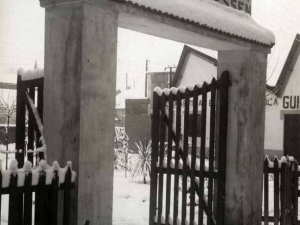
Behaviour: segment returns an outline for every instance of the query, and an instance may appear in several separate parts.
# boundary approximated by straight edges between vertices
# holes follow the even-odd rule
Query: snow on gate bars
[[[188,224],[193,225],[206,223],[212,225],[216,224],[220,225],[224,223],[226,155],[228,99],[229,76],[229,72],[224,72],[219,80],[212,79],[211,84],[206,84],[168,89],[155,88],[153,101],[152,148],[151,169],[150,210],[149,225],[176,224],[184,225]],[[182,187],[180,192],[179,176],[182,176]],[[206,133],[210,136],[206,145]],[[216,191],[214,183],[219,185]],[[209,95],[211,99],[210,106],[208,99]],[[217,160],[215,157],[215,152],[218,156]],[[202,102],[198,104],[200,97]],[[218,107],[219,113],[215,113]],[[214,148],[218,145],[218,151]],[[188,194],[191,198],[188,202]],[[191,145],[188,144],[190,138]],[[167,145],[164,144],[167,139]]]
[[[76,174],[71,167],[72,163],[68,162],[66,167],[62,168],[59,166],[58,162],[54,161],[52,166],[47,165],[46,161],[42,160],[40,161],[38,166],[33,168],[31,162],[27,161],[22,169],[18,169],[18,164],[17,160],[13,159],[8,170],[2,170],[2,163],[0,160],[0,166],[1,170],[0,177],[0,193],[0,207],[2,202],[2,195],[8,194],[9,196],[8,225],[32,224],[32,220],[36,224],[57,224],[58,206],[58,191],[64,191],[63,210],[63,224],[70,225],[70,210],[71,190],[74,186]],[[33,193],[35,193],[35,209],[34,218],[32,218]]]

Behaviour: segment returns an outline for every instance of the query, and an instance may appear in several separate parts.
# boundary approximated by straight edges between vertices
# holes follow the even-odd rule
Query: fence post
[[[53,225],[57,225],[58,206],[58,195],[59,181],[57,171],[54,172],[54,177],[52,181],[51,198],[50,202],[51,220],[50,224]]]
[[[287,163],[286,162],[282,162],[281,167],[281,186],[280,190],[281,198],[281,215],[280,219],[281,225],[286,225],[286,215],[287,211],[286,198],[287,197],[286,194],[287,190],[286,185],[287,178],[286,180],[287,167]]]
[[[268,160],[269,161],[267,157],[265,157],[264,164],[264,187],[263,191],[264,199],[264,225],[268,225],[269,223],[269,164]]]
[[[25,181],[24,186],[25,191],[24,196],[24,225],[32,225],[32,193],[31,189],[32,185],[32,174],[31,172],[27,172],[27,173],[25,176]]]
[[[71,169],[69,165],[67,171],[65,178],[64,189],[64,209],[63,214],[64,218],[63,219],[63,225],[70,225],[70,221],[71,209],[71,175]]]
[[[293,181],[292,189],[293,209],[293,224],[297,224],[298,218],[298,163],[295,159],[295,163],[294,161],[293,166],[294,168],[292,177]]]
[[[43,86],[39,86],[38,88],[37,103],[37,109],[41,119],[42,124],[43,122],[43,100],[44,88]],[[40,135],[37,135],[37,147],[41,147],[42,145],[41,141],[40,140]],[[39,155],[38,156],[40,160],[44,159],[44,154],[45,153],[41,152],[37,154]]]
[[[30,150],[34,150],[34,119],[35,121],[34,115],[29,113],[28,124],[28,145],[27,150],[32,149]],[[29,90],[29,96],[33,101],[34,103],[35,99],[35,88],[33,87],[32,86]],[[27,152],[27,157],[28,161],[30,161],[33,165],[33,154],[28,154]]]
[[[151,178],[150,182],[151,182],[150,194],[151,198],[150,199],[150,203],[149,224],[152,225],[154,224],[154,218],[156,214],[157,193],[157,172],[156,165],[158,154],[159,123],[159,97],[157,93],[153,91],[153,110],[152,131],[152,144],[151,165]]]
[[[12,173],[10,177],[10,187],[9,202],[9,206],[8,225],[17,225],[22,224],[22,211],[20,211],[20,202],[21,200],[19,192],[17,188],[18,174],[16,173]]]
[[[18,168],[22,168],[24,164],[25,137],[25,100],[24,102],[25,92],[24,87],[22,83],[22,80],[20,75],[18,75],[17,82],[17,100],[16,119],[16,133],[15,131],[16,137],[15,139],[16,143],[16,148],[17,150],[22,149],[22,152],[16,152],[15,156],[18,162]]]
[[[279,189],[280,191],[279,184],[279,176],[280,170],[279,166],[278,159],[279,158],[275,157],[274,162],[274,225],[278,225],[279,221],[279,204],[280,206],[279,197]]]
[[[219,176],[217,187],[217,200],[218,198],[217,207],[217,225],[222,225],[226,222],[224,221],[225,215],[225,191],[226,171],[226,167],[227,147],[227,143],[228,109],[228,99],[229,77],[229,73],[230,72],[226,71],[221,74],[222,86],[220,89],[220,100],[219,98],[220,105],[219,116],[220,114],[219,121],[219,133],[218,138],[219,136],[218,145],[218,168],[222,168],[222,170],[218,170]]]

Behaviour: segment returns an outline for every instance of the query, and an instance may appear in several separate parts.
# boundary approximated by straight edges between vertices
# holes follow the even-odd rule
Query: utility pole
[[[145,97],[147,97],[147,85],[148,87],[147,82],[147,78],[148,64],[148,63],[151,61],[147,59],[146,62],[146,66],[145,71],[146,69],[145,76]]]
[[[165,71],[169,69],[170,70],[168,80],[169,88],[171,88],[172,76],[172,71],[173,67],[175,69],[178,67],[174,66],[167,66],[169,67],[165,67]]]

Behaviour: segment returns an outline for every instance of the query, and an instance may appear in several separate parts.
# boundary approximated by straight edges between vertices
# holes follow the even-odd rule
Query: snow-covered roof
[[[28,80],[38,79],[39,78],[44,77],[44,69],[37,68],[33,70],[30,70],[32,69],[26,71],[22,68],[19,68],[17,72],[17,74],[21,76],[23,81]]]
[[[140,90],[133,89],[131,90],[127,90],[123,92],[116,96],[116,108],[119,109],[125,108],[125,100],[128,99],[145,99],[145,98]]]
[[[115,1],[130,4],[143,9],[161,14],[185,21],[214,31],[245,40],[270,47],[274,46],[275,40],[275,36],[271,31],[261,26],[253,20],[251,16],[246,13],[220,4],[211,0],[138,0],[112,0]]]

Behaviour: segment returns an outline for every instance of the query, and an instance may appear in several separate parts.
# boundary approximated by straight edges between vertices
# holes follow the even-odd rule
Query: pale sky
[[[40,7],[38,0],[0,0],[0,81],[5,82],[16,82],[16,72],[19,67],[26,69],[32,69],[36,60],[41,69],[44,65],[44,9]],[[128,75],[128,84],[132,86],[135,84],[135,89],[142,95],[144,91],[145,65],[147,58],[149,61],[149,71],[163,71],[165,67],[170,66],[177,65],[183,46],[183,44],[122,29],[119,29],[118,42],[118,58],[117,81],[117,87],[123,91],[125,90],[126,72]],[[277,80],[297,32],[300,33],[300,12],[296,9],[300,9],[300,0],[252,0],[252,17],[260,24],[274,32],[276,39],[276,44],[272,50],[272,54],[269,55],[268,74],[268,84],[274,85]],[[217,58],[217,52],[204,51],[209,54]]]

